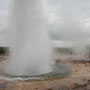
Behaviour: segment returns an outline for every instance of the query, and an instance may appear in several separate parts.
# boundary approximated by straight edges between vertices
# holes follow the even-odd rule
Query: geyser
[[[41,8],[40,0],[14,0],[12,15],[11,16],[9,26],[6,37],[7,39],[7,41],[10,47],[10,54],[8,60],[9,58],[8,65],[6,67],[5,72],[12,75],[25,76],[32,76],[47,73],[53,70],[51,68],[52,63],[51,56],[51,51],[52,51],[49,39],[46,31],[47,29],[47,27],[44,21],[44,19]]]

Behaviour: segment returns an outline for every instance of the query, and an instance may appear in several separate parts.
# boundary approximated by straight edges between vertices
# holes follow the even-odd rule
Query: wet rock
[[[8,82],[7,82],[0,84],[0,89],[8,87],[7,86]]]
[[[90,84],[90,80],[88,80],[88,84]]]
[[[70,89],[66,86],[57,86],[59,87],[55,87],[51,90],[68,90]]]
[[[89,90],[90,90],[90,85],[87,85],[86,89]]]
[[[82,87],[77,87],[79,88],[71,89],[72,90],[88,90],[86,88]]]
[[[36,88],[36,90],[40,89],[38,88]]]
[[[86,84],[80,85],[76,83],[74,83],[71,88],[71,90],[88,90],[86,88]]]
[[[54,90],[51,88],[47,89],[50,90]]]

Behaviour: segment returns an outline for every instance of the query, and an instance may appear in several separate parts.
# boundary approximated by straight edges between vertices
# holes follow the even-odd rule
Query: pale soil
[[[86,62],[82,61],[83,62],[75,61],[70,61],[68,62],[64,62],[63,64],[69,65],[72,69],[72,73],[69,77],[65,78],[59,78],[51,80],[41,81],[31,81],[33,82],[27,81],[14,81],[0,80],[0,90],[90,90],[90,62]],[[1,61],[0,64],[0,66],[5,64],[5,61]],[[62,64],[62,63],[58,61],[57,64]]]

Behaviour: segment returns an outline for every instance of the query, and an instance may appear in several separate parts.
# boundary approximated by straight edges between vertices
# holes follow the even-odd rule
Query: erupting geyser
[[[10,52],[9,61],[7,66],[5,70],[6,72],[12,75],[18,75],[23,76],[21,75],[30,76],[37,75],[50,72],[52,70],[51,67],[52,62],[51,57],[51,47],[50,43],[46,30],[46,25],[45,25],[42,13],[40,9],[41,7],[40,0],[14,0],[13,10],[10,21],[9,26],[9,27],[6,37],[7,35],[7,40],[9,44],[10,48]]]

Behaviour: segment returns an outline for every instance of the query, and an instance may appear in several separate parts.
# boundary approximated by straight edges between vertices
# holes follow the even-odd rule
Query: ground
[[[35,81],[27,81],[29,80],[25,81],[17,81],[19,80],[11,81],[1,79],[0,82],[0,90],[90,90],[90,62],[88,61],[74,61],[62,62],[58,60],[56,63],[59,64],[65,64],[69,66],[70,66],[70,67],[72,71],[72,72],[68,77],[64,78],[56,78],[51,80]],[[0,66],[5,64],[5,61],[2,60],[0,63]]]

